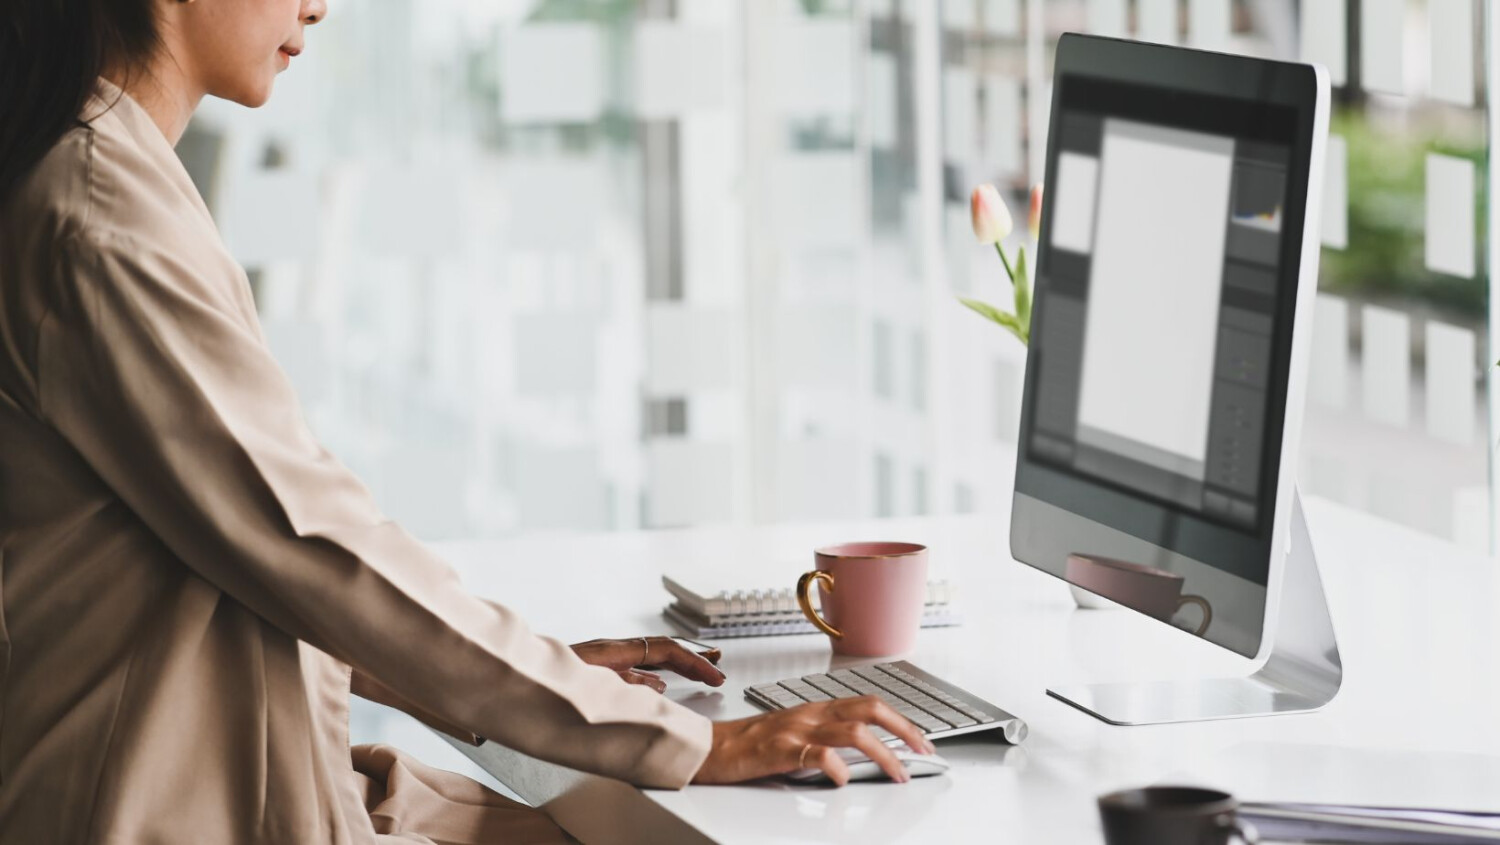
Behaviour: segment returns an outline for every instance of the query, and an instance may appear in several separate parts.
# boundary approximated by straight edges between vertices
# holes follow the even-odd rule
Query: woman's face
[[[321,21],[326,14],[326,0],[173,0],[170,27],[177,31],[164,34],[172,45],[173,58],[200,84],[205,93],[251,107],[261,106],[268,100],[277,74],[286,69],[303,48],[303,28]]]

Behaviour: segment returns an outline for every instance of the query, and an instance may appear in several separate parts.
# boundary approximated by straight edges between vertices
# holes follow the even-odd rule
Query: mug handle
[[[1203,618],[1197,629],[1193,634],[1201,637],[1207,630],[1213,618],[1213,612],[1210,604],[1205,598],[1195,595],[1184,595],[1178,598],[1177,610],[1181,610],[1185,605],[1192,604],[1198,606],[1203,612]]]
[[[843,633],[826,622],[812,607],[809,593],[812,585],[816,582],[823,582],[822,586],[831,594],[834,589],[834,578],[832,573],[824,571],[811,571],[800,576],[797,586],[797,597],[800,608],[806,617],[822,632],[836,639],[843,638]]]
[[[1226,831],[1239,839],[1245,845],[1256,845],[1259,841],[1258,832],[1254,826],[1234,816],[1224,815],[1215,820],[1218,828],[1222,833]]]

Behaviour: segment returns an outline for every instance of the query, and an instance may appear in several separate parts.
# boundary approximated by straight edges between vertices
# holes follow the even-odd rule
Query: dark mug
[[[1193,787],[1156,786],[1117,792],[1100,797],[1098,801],[1106,842],[1110,845],[1227,845],[1234,838],[1249,845],[1259,841],[1255,829],[1237,818],[1238,803],[1231,795],[1218,791]]]

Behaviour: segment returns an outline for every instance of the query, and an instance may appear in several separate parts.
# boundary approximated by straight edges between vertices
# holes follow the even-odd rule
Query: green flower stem
[[[1005,268],[1009,279],[1011,280],[1013,285],[1016,284],[1015,273],[1008,259],[1001,243],[997,240],[994,245]]]

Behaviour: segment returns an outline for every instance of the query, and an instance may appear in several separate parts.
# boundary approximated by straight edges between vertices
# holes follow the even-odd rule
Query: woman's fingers
[[[911,778],[894,752],[874,735],[867,725],[855,722],[843,722],[829,728],[830,736],[826,744],[842,747],[853,747],[878,764],[888,777],[897,782],[906,782]]]
[[[648,644],[647,657],[641,664],[670,669],[688,679],[702,682],[711,686],[719,686],[723,684],[726,677],[724,673],[705,658],[689,650],[677,641],[668,637],[651,637],[646,639]]]
[[[834,784],[845,785],[850,777],[849,766],[837,750],[852,747],[877,764],[893,781],[906,782],[911,779],[894,751],[878,739],[869,726],[881,726],[903,740],[914,750],[930,753],[934,750],[919,729],[877,698],[864,698],[805,704],[744,719],[714,724],[714,739],[707,758],[693,780],[699,783],[732,783],[805,768],[821,769]]]
[[[621,640],[597,639],[572,645],[572,650],[587,663],[621,671],[638,664],[646,650],[642,640],[638,638],[634,640]]]
[[[666,682],[658,675],[636,669],[619,670],[619,675],[629,683],[648,686],[660,693],[666,691]]]
[[[847,764],[833,747],[814,745],[807,752],[803,761],[810,767],[821,769],[833,782],[837,786],[841,787],[847,784],[850,778],[850,771]]]
[[[935,748],[918,727],[875,696],[864,696],[857,698],[840,700],[832,704],[840,717],[881,727],[895,735],[908,745],[911,749],[920,753],[935,753]]]
[[[619,640],[599,639],[573,645],[574,652],[586,662],[615,670],[628,680],[633,680],[624,673],[633,668],[643,666],[667,668],[686,678],[714,686],[721,686],[725,681],[725,674],[709,661],[689,650],[670,637],[639,637]]]

